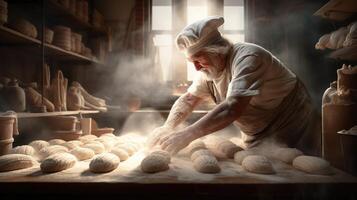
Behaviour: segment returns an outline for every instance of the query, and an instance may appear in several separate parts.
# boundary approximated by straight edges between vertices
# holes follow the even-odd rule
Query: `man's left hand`
[[[180,151],[180,150],[184,148],[190,144],[190,142],[194,140],[193,134],[191,132],[185,131],[177,131],[179,132],[175,132],[160,139],[159,144],[160,144],[162,149],[169,152],[169,153],[173,155]]]

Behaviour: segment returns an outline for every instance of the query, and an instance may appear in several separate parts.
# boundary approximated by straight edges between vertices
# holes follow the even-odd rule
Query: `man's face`
[[[210,53],[203,52],[199,52],[187,58],[187,60],[193,63],[195,67],[196,70],[201,72],[205,74],[206,75],[208,79],[215,79],[219,77],[221,75],[222,69],[220,69],[222,65],[222,60],[218,57],[220,56]]]

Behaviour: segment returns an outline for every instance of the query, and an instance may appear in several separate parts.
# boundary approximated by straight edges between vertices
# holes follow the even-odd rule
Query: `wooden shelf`
[[[330,58],[342,60],[355,61],[357,61],[357,44],[356,46],[352,46],[339,49],[336,50],[332,52],[329,56]]]
[[[345,20],[350,17],[356,14],[357,12],[357,5],[356,0],[331,0],[328,2],[322,7],[317,11],[313,15],[318,16],[332,20],[341,21]]]
[[[93,25],[80,19],[68,9],[64,7],[55,1],[51,0],[52,1],[46,1],[46,8],[47,13],[45,14],[52,16],[52,18],[57,20],[57,22],[60,22],[73,28],[74,27],[79,30],[83,30],[88,32],[92,35],[105,35],[105,37],[108,33],[108,30],[103,27],[103,28],[94,27]]]
[[[23,46],[24,45],[33,47],[38,48],[40,48],[42,43],[41,41],[35,38],[32,38],[21,33],[4,26],[0,26],[0,43],[3,45],[19,45]],[[90,58],[79,54],[74,52],[68,51],[54,45],[45,43],[44,45],[45,47],[45,55],[53,59],[61,61],[71,61],[84,62],[88,62],[101,65],[105,64],[101,62],[96,59]]]
[[[85,114],[92,114],[99,113],[99,111],[95,110],[82,110],[80,111],[67,111],[55,112],[37,113],[29,113],[25,112],[17,113],[18,118],[30,118],[41,117],[58,116],[70,115]]]

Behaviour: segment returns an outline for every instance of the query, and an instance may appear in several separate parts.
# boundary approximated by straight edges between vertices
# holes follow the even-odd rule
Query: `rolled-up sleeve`
[[[204,76],[200,74],[193,82],[190,86],[187,91],[188,92],[193,95],[202,98],[208,98],[210,97],[210,93],[208,87],[207,82],[204,78]]]
[[[262,63],[262,58],[255,54],[251,54],[242,57],[236,60],[233,60],[232,65],[232,79],[229,84],[227,94],[227,98],[233,96],[255,96],[260,94],[260,90],[262,85],[264,81],[263,76],[266,70],[267,66]]]

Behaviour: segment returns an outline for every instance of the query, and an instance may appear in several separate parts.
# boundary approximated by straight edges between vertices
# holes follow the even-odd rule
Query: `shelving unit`
[[[24,45],[29,46],[35,48],[41,48],[41,41],[35,38],[30,37],[25,35],[10,28],[4,26],[0,26],[0,43],[7,45]],[[101,62],[96,59],[92,58],[86,57],[80,54],[74,52],[68,51],[54,45],[45,43],[44,45],[45,47],[46,56],[59,61],[71,61],[84,62],[96,64],[100,65],[104,65],[105,64]]]
[[[339,49],[336,50],[331,53],[330,53],[329,57],[335,59],[350,61],[357,61],[357,45],[355,46],[351,46]]]
[[[17,117],[20,118],[30,118],[41,117],[58,116],[72,115],[89,114],[95,114],[100,112],[96,110],[81,110],[79,111],[67,111],[55,112],[37,113],[29,113],[25,112],[17,113]],[[1,112],[0,114],[1,116]]]

